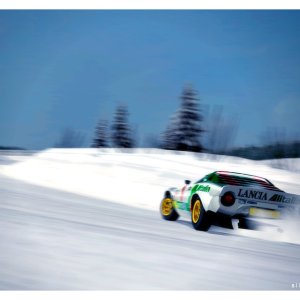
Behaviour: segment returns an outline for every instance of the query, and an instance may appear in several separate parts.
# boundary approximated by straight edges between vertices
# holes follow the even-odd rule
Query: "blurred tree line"
[[[285,133],[281,130],[270,128],[265,131],[261,137],[261,146],[251,146],[234,148],[234,144],[239,126],[239,118],[231,114],[230,118],[226,118],[222,106],[212,106],[201,104],[197,91],[190,85],[183,88],[180,98],[179,107],[174,113],[169,115],[169,120],[164,131],[159,134],[151,134],[146,138],[147,147],[152,148],[157,148],[180,151],[201,152],[237,156],[253,159],[266,159],[290,157],[300,157],[300,142],[296,141],[292,142],[285,138]],[[96,126],[93,141],[90,147],[99,148],[113,147],[116,148],[132,148],[137,147],[138,143],[136,133],[129,121],[129,114],[128,107],[124,104],[117,106],[110,126],[108,120],[101,119]],[[60,139],[55,146],[58,147],[79,147],[83,144],[84,137],[80,134],[67,128],[63,133]]]
[[[204,120],[199,107],[199,100],[196,92],[191,86],[184,88],[182,93],[180,106],[176,112],[171,117],[165,131],[161,134],[160,139],[154,136],[148,137],[147,141],[150,147],[172,150],[185,151],[202,152],[204,149],[200,139],[203,132],[201,121]],[[96,128],[92,147],[101,148],[105,147],[128,148],[134,148],[137,144],[134,131],[129,123],[129,113],[126,105],[121,105],[116,108],[116,110],[112,124],[109,128],[107,120],[100,120]]]
[[[300,158],[300,141],[290,141],[292,142],[279,143],[262,146],[253,146],[241,147],[230,150],[224,153],[224,154],[232,156],[236,156],[256,160],[274,159],[287,158]]]
[[[95,131],[95,136],[91,147],[98,148],[114,147],[117,148],[134,148],[136,145],[136,141],[134,137],[134,132],[132,128],[129,123],[129,113],[126,105],[119,105],[116,109],[113,121],[110,128],[107,120],[101,120],[99,121]]]
[[[231,149],[226,152],[227,155],[237,156],[257,160],[272,159],[291,158],[295,158],[300,157],[300,140],[291,140],[287,135],[285,130],[281,128],[269,127],[262,134],[260,138],[261,140],[261,146],[251,146],[235,148]]]

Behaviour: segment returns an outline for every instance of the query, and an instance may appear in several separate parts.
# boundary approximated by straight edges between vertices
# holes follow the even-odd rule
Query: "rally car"
[[[256,176],[233,172],[221,171],[216,171],[207,175],[194,183],[185,179],[185,185],[181,188],[171,188],[165,191],[163,200],[161,201],[160,210],[162,217],[167,220],[172,221],[177,220],[179,216],[188,216],[191,220],[192,224],[195,229],[204,231],[208,230],[211,224],[221,225],[225,227],[232,228],[232,219],[239,219],[238,226],[242,228],[250,229],[249,222],[252,218],[279,218],[287,212],[300,212],[300,197],[292,194],[288,194],[276,187],[268,180],[264,178]]]

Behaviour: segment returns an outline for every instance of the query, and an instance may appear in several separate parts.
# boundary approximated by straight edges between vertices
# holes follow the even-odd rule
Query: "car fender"
[[[200,199],[205,210],[208,211],[216,212],[218,209],[220,205],[219,198],[220,193],[222,189],[221,187],[214,184],[208,183],[201,189],[203,190],[198,190],[196,193],[192,194],[190,198],[191,199],[193,198],[194,194],[198,194],[197,195]]]

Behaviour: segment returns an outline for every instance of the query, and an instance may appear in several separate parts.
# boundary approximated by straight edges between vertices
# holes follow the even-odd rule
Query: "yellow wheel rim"
[[[201,209],[201,205],[200,200],[196,200],[196,201],[193,207],[192,214],[192,219],[194,223],[197,223],[200,217]]]
[[[172,203],[172,199],[168,198],[166,198],[162,201],[161,210],[162,214],[166,216],[168,216],[172,211],[173,207]]]

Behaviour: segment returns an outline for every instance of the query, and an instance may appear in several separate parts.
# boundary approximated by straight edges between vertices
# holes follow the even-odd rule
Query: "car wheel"
[[[195,200],[192,207],[191,217],[193,226],[196,230],[206,231],[208,230],[210,226],[210,222],[209,217],[202,204],[201,200],[199,198]]]
[[[164,219],[170,221],[175,221],[177,220],[179,216],[177,212],[173,206],[173,202],[171,198],[167,197],[166,197],[161,201],[160,210],[161,214]]]

